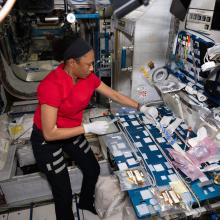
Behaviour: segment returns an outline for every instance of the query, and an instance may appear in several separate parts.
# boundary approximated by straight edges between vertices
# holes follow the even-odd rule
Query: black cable
[[[0,204],[6,204],[5,195],[3,191],[1,185],[0,187]]]
[[[74,196],[76,208],[77,216],[78,220],[80,220],[80,216],[79,211],[77,198],[77,194],[75,192]]]
[[[144,7],[145,5],[146,7],[149,3],[149,0],[143,0]]]
[[[68,4],[67,0],[64,0],[64,10],[66,16],[68,13]]]
[[[30,210],[29,220],[32,220],[33,218],[33,205],[34,207],[33,203],[31,203]]]

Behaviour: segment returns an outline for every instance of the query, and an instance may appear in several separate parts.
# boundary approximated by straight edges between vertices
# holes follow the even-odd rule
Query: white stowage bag
[[[115,214],[123,210],[124,205],[125,207],[126,201],[126,193],[121,191],[119,184],[119,182],[116,176],[100,176],[96,185],[95,194],[95,207],[98,214],[101,218],[105,218]]]

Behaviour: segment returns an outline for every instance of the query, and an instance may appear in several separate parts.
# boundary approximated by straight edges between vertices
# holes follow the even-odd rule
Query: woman
[[[34,155],[40,169],[46,176],[51,187],[54,200],[57,220],[70,220],[74,219],[72,208],[72,194],[70,181],[68,172],[63,155],[64,152],[70,156],[76,163],[83,173],[83,180],[80,195],[79,208],[88,210],[96,214],[94,206],[94,189],[100,172],[100,168],[98,163],[84,136],[84,133],[90,133],[101,134],[105,133],[108,128],[108,122],[98,121],[87,124],[82,124],[83,111],[87,106],[95,90],[104,95],[121,104],[138,109],[140,105],[136,101],[113,90],[101,81],[93,72],[94,54],[93,50],[87,42],[80,38],[75,39],[64,53],[64,63],[60,64],[55,70],[51,71],[39,85],[38,90],[38,98],[39,104],[34,116],[34,124],[31,139]]]

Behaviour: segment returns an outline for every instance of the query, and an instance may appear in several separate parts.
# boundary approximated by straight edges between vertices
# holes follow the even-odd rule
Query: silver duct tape
[[[168,74],[168,73],[166,69],[164,68],[159,68],[155,70],[152,74],[152,78],[153,82],[160,82],[165,80],[166,78],[167,80]]]

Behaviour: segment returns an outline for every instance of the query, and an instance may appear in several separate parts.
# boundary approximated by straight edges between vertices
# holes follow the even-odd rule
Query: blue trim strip
[[[96,13],[92,14],[75,14],[76,19],[99,19],[100,17],[99,13]]]

